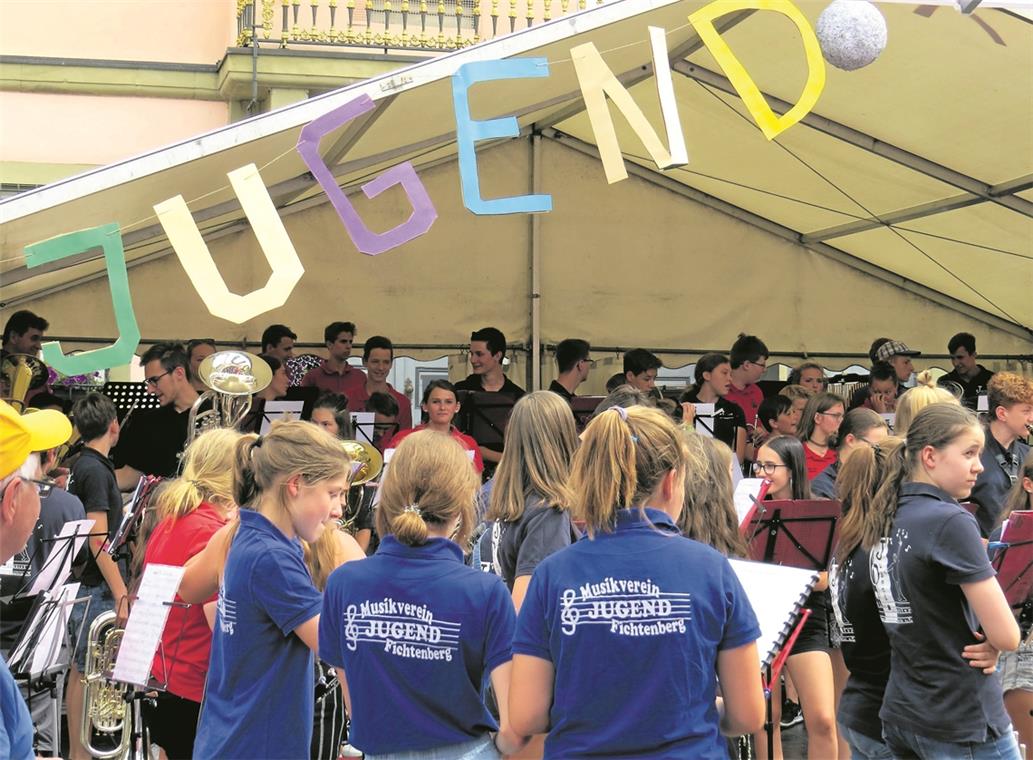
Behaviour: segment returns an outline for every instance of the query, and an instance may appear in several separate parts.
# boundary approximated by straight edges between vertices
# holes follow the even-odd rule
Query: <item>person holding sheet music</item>
[[[807,403],[798,425],[797,436],[803,444],[806,461],[806,471],[808,480],[812,480],[827,467],[836,461],[837,456],[835,446],[836,436],[845,415],[845,405],[841,398],[833,394],[823,392],[815,395]]]
[[[576,396],[577,388],[588,379],[590,372],[595,363],[590,357],[590,344],[586,340],[575,338],[568,338],[557,344],[555,355],[558,371],[558,377],[551,382],[548,390],[558,394],[570,403]]]
[[[836,499],[836,481],[840,467],[846,455],[859,447],[876,446],[889,435],[888,425],[883,417],[870,409],[860,407],[847,412],[837,434],[837,459],[814,478],[810,484],[812,495],[817,498]]]
[[[233,472],[235,447],[242,435],[227,427],[204,432],[184,452],[182,476],[166,483],[156,496],[153,505],[160,520],[147,542],[143,564],[183,565],[206,546],[211,538],[235,513]],[[166,689],[158,695],[153,707],[149,701],[144,703],[145,716],[154,742],[160,746],[169,760],[191,757],[209,663],[216,598],[215,594],[204,603],[171,607],[152,667],[152,676]],[[177,596],[175,602],[182,605],[184,600]]]
[[[473,372],[465,379],[455,384],[455,390],[495,392],[508,395],[514,402],[524,395],[525,391],[504,374],[503,369],[506,347],[505,335],[495,327],[485,327],[473,332],[470,338],[470,362]],[[480,451],[483,459],[492,471],[501,458],[502,449],[480,445]]]
[[[970,665],[964,649],[985,639],[998,651],[1014,650],[1019,644],[1019,629],[985,551],[975,519],[957,501],[968,496],[982,468],[983,433],[974,414],[957,404],[935,403],[921,410],[912,421],[905,444],[885,447],[884,462],[875,487],[863,486],[872,495],[863,533],[865,546],[871,546],[867,569],[878,611],[890,645],[890,671],[880,713],[883,737],[895,758],[1020,758],[998,678]],[[875,459],[848,458],[846,467]],[[875,475],[874,468],[863,475],[870,485]]]
[[[983,470],[971,492],[971,501],[979,505],[976,516],[982,535],[986,536],[995,524],[1008,492],[1017,480],[1022,463],[1030,449],[1026,442],[1033,424],[1033,381],[1012,372],[999,372],[988,383],[988,421],[985,427],[985,446],[982,453]]]
[[[879,715],[890,672],[890,644],[879,613],[870,565],[872,552],[879,544],[880,516],[873,512],[874,483],[882,482],[889,461],[903,443],[902,438],[887,438],[872,446],[858,447],[842,465],[836,487],[845,512],[829,573],[830,594],[834,614],[830,620],[833,640],[839,645],[849,674],[837,707],[837,726],[840,737],[846,741],[854,758],[858,760],[880,760],[894,756],[883,740],[882,722]],[[960,654],[970,665],[988,675],[994,672],[997,662],[997,651],[984,641],[966,645]]]
[[[457,400],[455,387],[448,380],[437,379],[430,382],[425,388],[421,404],[421,408],[428,422],[397,432],[386,445],[385,449],[396,449],[408,435],[425,429],[452,436],[465,450],[473,452],[473,465],[478,474],[483,472],[484,466],[481,454],[481,449],[473,438],[454,428],[453,419],[460,409],[460,405]]]
[[[724,398],[731,388],[731,367],[728,359],[724,354],[710,353],[701,357],[695,365],[694,374],[695,384],[681,396],[681,401],[696,404],[714,404],[715,414],[712,420],[703,420],[702,424],[712,424],[714,437],[724,442],[732,448],[739,462],[745,462],[747,437],[746,418],[740,407]]]
[[[410,399],[395,389],[387,380],[393,364],[394,354],[391,340],[383,336],[375,335],[365,341],[363,349],[363,365],[366,370],[365,382],[357,384],[348,394],[349,410],[353,412],[367,411],[367,400],[375,393],[389,394],[397,404],[397,430],[404,430],[412,428],[412,412]]]
[[[52,410],[42,411],[22,416],[6,402],[0,401],[0,565],[5,564],[25,547],[40,514],[41,491],[52,487],[51,482],[39,478],[40,460],[36,452],[48,450],[64,443],[71,435],[71,425],[63,414]],[[31,760],[36,757],[33,745],[33,720],[4,658],[0,658],[0,755],[16,760]]]
[[[502,580],[465,566],[462,553],[474,524],[473,504],[479,483],[463,449],[452,438],[426,430],[412,433],[398,447],[383,481],[376,525],[384,540],[375,556],[334,570],[327,585],[319,628],[320,655],[336,667],[352,717],[350,743],[371,758],[460,758],[486,760],[515,752],[523,743],[508,727],[507,697],[515,613]],[[480,690],[488,677],[499,697],[501,729],[487,710]]]
[[[76,402],[73,408],[73,419],[85,446],[71,469],[67,490],[82,501],[88,519],[95,520],[88,543],[89,555],[80,578],[81,585],[80,596],[88,596],[91,604],[73,606],[69,621],[69,628],[72,639],[76,643],[67,692],[69,731],[72,760],[86,760],[89,756],[80,742],[80,726],[83,691],[81,676],[85,671],[86,651],[89,628],[95,618],[105,611],[115,609],[121,617],[128,615],[128,601],[124,571],[105,550],[105,542],[114,536],[122,522],[123,505],[114,467],[109,455],[119,436],[120,429],[115,405],[104,394],[93,392]]]
[[[309,756],[313,721],[313,653],[318,653],[318,623],[323,601],[305,564],[300,540],[317,541],[334,506],[347,487],[350,460],[336,439],[307,421],[275,422],[266,436],[244,437],[235,445],[235,500],[241,509],[222,572],[206,691],[193,752],[197,758],[301,758]],[[186,601],[197,601],[185,580],[179,593]],[[202,601],[211,595],[211,586],[202,582]]]
[[[1020,631],[1023,642],[1017,650],[1001,653],[999,667],[1005,706],[1019,735],[1019,742],[1029,748],[1033,747],[1033,651],[1033,640],[1029,639],[1033,625],[1033,598],[1027,598],[1019,617]],[[1026,455],[1020,475],[1009,494],[1000,518],[1002,525],[1013,511],[1033,511],[1033,450]],[[1000,525],[991,535],[991,542],[1000,540]]]
[[[835,759],[838,753],[835,719],[835,694],[826,605],[827,574],[823,572],[805,604],[810,614],[786,662],[786,667],[797,690],[808,737],[808,757],[818,760]],[[811,498],[804,447],[800,440],[791,436],[777,436],[770,439],[758,450],[754,470],[757,475],[765,478],[770,484],[765,498],[772,501],[789,500],[807,500]],[[777,693],[773,698],[774,743],[775,757],[781,757],[781,737],[778,727],[781,699]],[[759,743],[763,744],[767,737],[759,736]],[[759,755],[764,757],[764,751],[758,748]]]
[[[614,407],[591,420],[574,455],[570,483],[575,518],[585,521],[588,533],[578,542],[544,559],[535,571],[519,614],[509,703],[512,726],[520,735],[547,731],[545,758],[568,758],[588,756],[726,758],[727,752],[722,734],[739,735],[759,730],[765,714],[756,641],[761,631],[749,601],[727,559],[713,549],[679,535],[676,523],[682,510],[687,466],[682,434],[662,411],[636,406]],[[723,702],[715,697],[719,679]]]

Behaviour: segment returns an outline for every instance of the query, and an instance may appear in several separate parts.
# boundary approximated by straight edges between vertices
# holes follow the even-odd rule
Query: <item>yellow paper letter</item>
[[[664,146],[635,101],[605,63],[594,44],[590,42],[572,48],[570,52],[608,182],[612,184],[628,177],[606,100],[608,95],[643,144],[658,168],[664,169],[689,163],[674,95],[663,30],[651,27],[649,31],[653,50],[654,75],[656,79],[662,115],[665,123],[670,151]]]
[[[689,20],[736,90],[766,138],[770,140],[799,121],[814,107],[824,87],[825,81],[825,67],[818,40],[812,27],[799,9],[789,0],[716,0],[689,16]],[[799,101],[781,117],[772,111],[755,83],[713,25],[714,19],[732,12],[749,9],[774,11],[787,16],[797,27],[802,37],[808,70],[808,77]]]
[[[250,164],[228,173],[230,182],[272,271],[269,279],[264,286],[245,295],[231,293],[218,270],[209,250],[181,195],[155,205],[154,209],[177,256],[196,290],[212,315],[238,324],[283,305],[304,273],[304,269],[255,165]]]

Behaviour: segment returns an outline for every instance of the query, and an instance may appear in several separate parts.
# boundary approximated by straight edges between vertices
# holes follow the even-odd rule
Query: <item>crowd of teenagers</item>
[[[881,339],[871,346],[872,371],[849,399],[827,392],[825,370],[808,362],[795,369],[788,385],[767,397],[759,384],[770,353],[757,337],[741,335],[729,353],[700,357],[692,386],[674,400],[655,392],[658,357],[636,348],[581,432],[572,405],[592,366],[588,342],[572,338],[557,347],[558,376],[549,390],[526,393],[504,374],[505,338],[492,327],[472,333],[469,357],[474,373],[458,384],[436,379],[422,394],[423,423],[413,427],[386,379],[394,353],[386,337],[364,342],[364,371],[347,367],[356,326],[341,322],[327,326],[327,358],[299,378],[322,392],[310,421],[275,422],[263,435],[226,428],[204,432],[184,448],[176,425],[198,395],[192,349],[161,343],[142,356],[147,385],[163,406],[137,420],[134,436],[107,396],[91,392],[70,410],[83,447],[61,488],[52,480],[53,451],[72,431],[58,410],[19,413],[0,401],[0,561],[45,556],[45,526],[88,515],[97,534],[77,578],[92,603],[70,619],[71,661],[67,695],[71,758],[88,757],[78,741],[86,629],[105,608],[125,616],[134,583],[150,563],[186,568],[151,671],[163,688],[145,707],[150,736],[167,758],[337,758],[343,745],[368,758],[624,757],[725,758],[750,746],[757,757],[781,757],[781,685],[773,683],[771,747],[757,646],[761,626],[730,562],[749,553],[732,495],[743,466],[765,481],[764,500],[840,500],[844,511],[831,563],[805,602],[810,614],[786,661],[785,689],[802,711],[809,758],[1011,758],[1033,743],[1033,647],[1029,643],[1032,606],[1010,607],[990,565],[1012,512],[1033,510],[1033,458],[1026,443],[1033,420],[1033,381],[1012,372],[989,373],[976,363],[975,338],[961,333],[949,342],[956,370],[938,384],[910,365],[915,352],[898,340]],[[19,759],[57,752],[34,702],[30,711],[5,665],[0,668],[0,756]],[[394,454],[378,486],[378,507],[357,509],[353,462],[343,445],[356,404],[377,412],[378,444]],[[460,389],[508,394],[514,401],[501,446],[487,446],[454,429]],[[121,566],[102,547],[122,520],[122,492],[145,473],[166,477],[151,501],[131,567]],[[290,356],[273,355],[296,336],[274,324],[262,350],[285,389]],[[15,637],[26,612],[4,607],[5,633]],[[27,332],[4,332],[5,352],[31,353],[15,341]]]

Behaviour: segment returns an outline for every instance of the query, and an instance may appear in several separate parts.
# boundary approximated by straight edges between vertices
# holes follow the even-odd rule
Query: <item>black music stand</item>
[[[1033,592],[1033,511],[1013,511],[1008,518],[1008,523],[1002,534],[1000,542],[990,542],[989,548],[998,550],[992,560],[992,564],[997,573],[997,578],[1009,604],[1014,609],[1021,609],[1030,599]]]
[[[461,431],[471,436],[481,446],[498,451],[502,451],[506,426],[516,400],[509,393],[459,390],[457,396],[461,409],[455,420],[456,427]]]
[[[576,427],[578,433],[582,432],[594,415],[595,411],[605,397],[601,396],[575,396],[570,401],[570,405],[574,416]]]
[[[759,561],[825,572],[830,561],[833,547],[838,537],[839,521],[842,515],[841,502],[828,500],[773,500],[756,503],[744,522],[743,532],[749,546],[750,558]]]

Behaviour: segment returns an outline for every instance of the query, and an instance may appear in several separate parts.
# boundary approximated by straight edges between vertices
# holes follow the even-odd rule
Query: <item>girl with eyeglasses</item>
[[[811,397],[803,411],[797,431],[797,436],[803,444],[806,461],[807,479],[812,480],[836,460],[837,456],[835,445],[838,431],[845,415],[845,405],[841,397],[828,393],[818,393]]]
[[[797,690],[808,738],[808,758],[826,760],[838,758],[838,750],[835,720],[835,690],[830,648],[827,605],[827,573],[823,572],[805,604],[810,614],[786,662],[786,668]],[[792,436],[774,436],[758,450],[754,471],[770,483],[765,500],[807,500],[811,498],[810,484],[807,477],[806,456],[802,442]],[[781,758],[781,738],[779,724],[781,709],[780,689],[776,683],[772,697],[774,732],[774,757]],[[762,733],[756,736],[759,758],[766,755],[766,738]]]

